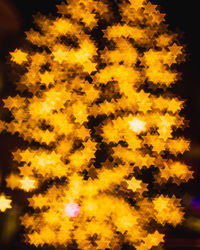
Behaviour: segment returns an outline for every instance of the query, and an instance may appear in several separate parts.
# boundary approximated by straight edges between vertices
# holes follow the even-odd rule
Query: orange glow
[[[184,220],[184,210],[181,206],[181,200],[173,196],[159,194],[161,189],[170,181],[178,185],[193,178],[193,170],[179,159],[182,154],[190,149],[190,141],[176,135],[177,129],[185,129],[187,121],[181,115],[181,109],[185,106],[185,102],[170,94],[170,89],[180,78],[173,65],[185,60],[184,47],[177,41],[178,36],[167,30],[164,14],[159,11],[159,7],[146,0],[115,1],[118,6],[118,15],[109,1],[93,0],[70,0],[57,5],[57,13],[55,17],[45,16],[39,13],[33,17],[37,31],[33,28],[26,32],[26,41],[31,44],[33,49],[23,48],[10,53],[10,61],[24,72],[16,83],[18,94],[13,97],[9,96],[3,100],[4,108],[12,114],[11,122],[0,121],[0,132],[4,130],[12,134],[18,134],[29,145],[25,149],[20,148],[13,152],[13,160],[18,163],[16,173],[6,177],[7,188],[20,188],[29,193],[28,203],[34,213],[28,213],[21,217],[21,222],[25,229],[27,242],[36,246],[51,245],[55,247],[62,244],[65,248],[75,240],[79,249],[87,250],[94,249],[121,249],[123,239],[138,250],[149,249],[153,247],[161,247],[164,241],[164,234],[154,228],[148,229],[152,220],[164,227],[167,223],[175,227]],[[11,207],[9,201],[2,195],[0,202],[0,211]],[[156,89],[162,89],[166,95],[158,94]],[[154,194],[150,192],[153,185]],[[120,232],[124,237],[119,237]],[[152,172],[153,167],[157,170]]]
[[[17,48],[14,52],[10,52],[11,57],[12,56],[11,60],[15,62],[15,63],[22,64],[22,63],[27,61],[27,56],[28,54],[18,49]]]

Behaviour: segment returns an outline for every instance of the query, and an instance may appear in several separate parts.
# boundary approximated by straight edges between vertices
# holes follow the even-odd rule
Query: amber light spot
[[[6,209],[11,208],[11,204],[10,204],[12,200],[9,199],[5,199],[7,198],[3,195],[1,195],[0,198],[0,210],[1,212],[5,212]]]
[[[190,141],[181,136],[180,129],[184,129],[188,123],[180,110],[187,104],[172,92],[172,87],[180,78],[176,65],[186,59],[184,46],[178,40],[178,35],[169,30],[159,6],[147,0],[123,0],[119,1],[99,0],[66,0],[59,3],[54,14],[46,16],[39,13],[34,16],[34,27],[27,31],[25,45],[10,54],[11,63],[17,73],[16,82],[17,95],[4,97],[3,102],[5,113],[12,115],[9,121],[2,116],[0,123],[0,130],[22,138],[27,148],[19,147],[13,154],[15,170],[5,178],[9,190],[20,188],[27,192],[29,208],[23,209],[28,212],[20,218],[24,229],[26,242],[39,248],[44,246],[67,248],[74,241],[79,249],[121,249],[124,242],[128,242],[135,249],[140,250],[162,248],[165,235],[157,230],[156,226],[169,224],[175,227],[184,220],[184,211],[180,198],[173,196],[168,188],[168,184],[181,185],[194,177],[191,167],[185,164],[181,155],[190,149]],[[2,210],[9,206],[9,202],[2,198],[0,206]],[[167,190],[163,196],[162,190]]]
[[[132,119],[134,120],[128,122],[130,126],[130,129],[137,133],[141,133],[140,132],[145,130],[145,127],[146,123],[137,118]]]
[[[30,190],[35,188],[35,180],[28,178],[30,177],[25,177],[24,179],[20,180],[21,186],[21,188],[25,190],[26,191],[30,191]]]
[[[12,55],[11,60],[15,62],[15,63],[22,64],[22,63],[27,61],[27,55],[28,55],[27,53],[20,50],[21,49],[17,49],[13,52],[10,52],[11,57]]]

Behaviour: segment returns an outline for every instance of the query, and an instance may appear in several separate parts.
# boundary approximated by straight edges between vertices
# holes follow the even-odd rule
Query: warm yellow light
[[[134,192],[138,189],[142,188],[141,185],[142,181],[140,180],[138,180],[133,177],[131,180],[125,182],[129,183],[128,184],[128,189],[130,189]]]
[[[11,188],[12,189],[18,188],[20,183],[20,177],[16,174],[12,174],[7,177],[6,178],[7,187]]]
[[[60,62],[58,63],[62,63],[62,62],[67,60],[67,58],[68,52],[64,51],[63,50],[59,48],[58,50],[52,53],[54,56],[54,60]]]
[[[26,191],[30,191],[30,190],[35,188],[35,180],[28,178],[30,177],[25,177],[24,179],[20,180],[21,186],[21,188],[25,190]]]
[[[141,120],[137,118],[133,118],[133,120],[128,122],[130,126],[130,129],[137,133],[139,133],[145,130],[145,128],[146,122],[142,121]]]
[[[1,195],[0,198],[0,211],[5,212],[6,209],[11,208],[11,205],[10,204],[12,200],[8,199],[6,199],[4,195]]]
[[[22,74],[21,78],[17,76],[17,95],[3,99],[5,109],[13,115],[10,122],[0,120],[0,132],[4,130],[13,134],[17,134],[26,142],[27,148],[18,150],[13,153],[14,160],[17,164],[18,177],[15,173],[6,178],[7,188],[20,188],[29,193],[29,206],[36,209],[36,213],[27,213],[21,220],[27,234],[25,238],[28,243],[41,247],[46,244],[55,246],[63,245],[67,248],[74,238],[79,249],[121,249],[122,245],[121,238],[130,243],[138,250],[150,249],[162,243],[164,235],[156,231],[149,230],[149,223],[152,219],[158,224],[171,224],[175,226],[182,221],[184,215],[179,198],[155,194],[161,191],[156,189],[170,181],[178,185],[191,179],[193,174],[188,165],[173,159],[190,148],[190,142],[182,137],[175,137],[173,132],[185,126],[185,119],[179,114],[185,103],[169,94],[170,88],[180,77],[172,65],[179,63],[184,57],[184,50],[177,40],[177,35],[168,31],[164,19],[164,14],[160,12],[158,6],[146,0],[115,1],[118,9],[117,14],[109,0],[71,0],[57,5],[58,15],[54,17],[46,17],[39,13],[34,19],[37,29],[26,32],[26,39],[31,46],[10,52],[12,64],[19,69],[18,74]],[[153,171],[153,183],[145,183],[142,176],[148,174],[152,165],[159,171]],[[0,199],[0,211],[10,208],[10,201],[3,196]],[[153,196],[147,197],[153,184],[155,188]],[[157,93],[157,89],[167,89],[164,95]],[[173,155],[172,160],[166,159],[166,151]],[[116,231],[124,236],[120,238]]]
[[[10,52],[11,57],[12,55],[11,60],[18,64],[22,64],[23,62],[27,61],[27,56],[28,54],[18,49],[17,48],[14,52]]]

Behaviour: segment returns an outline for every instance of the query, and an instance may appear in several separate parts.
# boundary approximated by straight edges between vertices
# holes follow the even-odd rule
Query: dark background
[[[200,41],[199,30],[199,16],[197,2],[196,0],[185,1],[175,0],[152,0],[152,3],[159,5],[162,12],[167,14],[165,17],[170,29],[180,34],[181,42],[186,45],[187,61],[180,65],[178,69],[182,74],[182,78],[176,85],[174,90],[177,95],[186,100],[187,105],[183,111],[184,116],[190,121],[189,126],[184,132],[184,136],[191,140],[191,150],[183,155],[186,163],[191,166],[195,173],[194,175],[195,179],[180,187],[184,189],[184,196],[183,201],[186,207],[186,222],[175,228],[169,227],[166,233],[166,238],[165,249],[200,249],[200,211],[198,207],[192,206],[192,200],[197,199],[200,195],[199,169],[200,161],[200,100],[199,61],[200,51],[199,47]],[[25,1],[19,0],[0,0],[0,100],[13,90],[13,86],[7,79],[7,71],[6,58],[10,52],[21,46],[24,38],[24,32],[30,29],[32,25],[32,15],[39,11],[44,14],[51,12],[55,12],[55,4],[62,2],[58,0],[40,0],[42,1],[30,0]],[[4,250],[9,249],[15,250],[16,249],[35,249],[37,248],[27,246],[22,243],[20,236],[21,230],[19,226],[19,217],[23,212],[18,204],[22,203],[26,204],[26,198],[22,191],[17,192],[13,198],[13,190],[9,191],[5,188],[5,183],[4,178],[11,169],[11,155],[10,151],[23,143],[19,138],[0,135],[0,183],[1,187],[0,192],[3,192],[12,197],[14,206],[14,209],[10,210],[0,214],[1,227],[0,238],[0,249]],[[127,250],[129,246],[124,246]]]

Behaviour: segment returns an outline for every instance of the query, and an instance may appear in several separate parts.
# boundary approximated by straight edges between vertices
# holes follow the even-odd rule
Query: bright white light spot
[[[73,217],[79,214],[80,213],[80,209],[79,205],[76,204],[72,202],[70,203],[65,205],[65,214],[68,216]]]
[[[144,130],[145,130],[145,127],[146,123],[138,119],[139,118],[134,118],[133,120],[128,122],[130,126],[131,127],[129,128],[135,132],[139,133]]]

